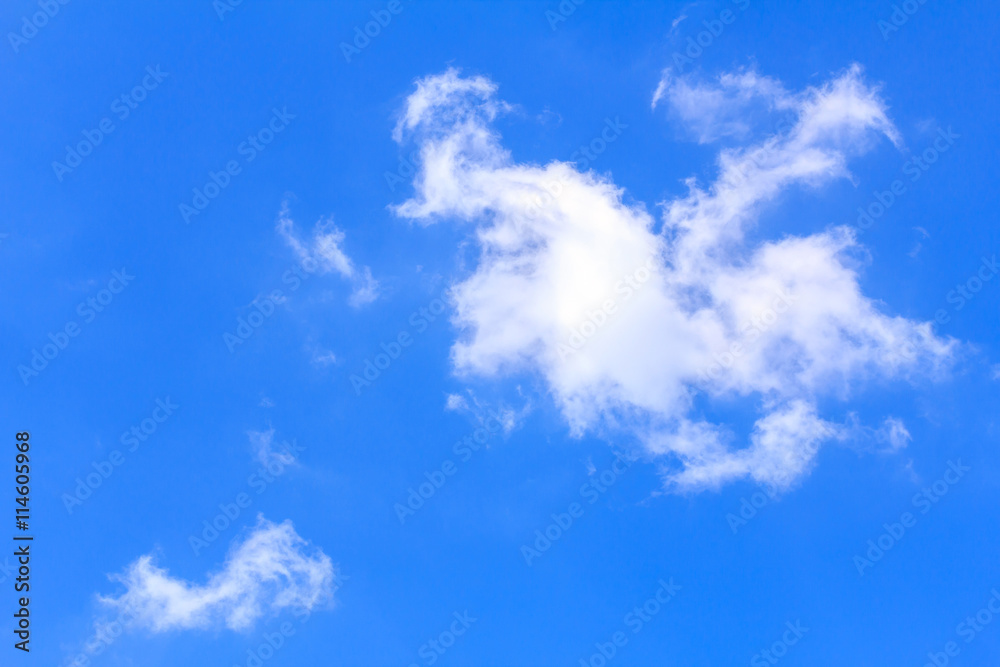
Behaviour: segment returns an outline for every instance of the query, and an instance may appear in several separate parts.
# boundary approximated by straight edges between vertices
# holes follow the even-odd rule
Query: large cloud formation
[[[930,325],[887,314],[883,306],[863,296],[850,252],[858,246],[853,232],[844,226],[750,245],[745,236],[766,203],[797,184],[814,187],[848,175],[847,160],[873,147],[882,135],[898,145],[900,138],[877,91],[855,65],[820,86],[790,94],[778,81],[743,71],[706,83],[664,75],[654,101],[666,100],[679,120],[690,121],[699,140],[748,135],[749,128],[738,122],[743,107],[779,110],[793,119],[759,144],[720,150],[716,182],[704,188],[689,178],[686,195],[663,203],[664,216],[659,226],[643,206],[624,203],[624,191],[609,178],[559,160],[540,166],[516,162],[491,124],[509,106],[497,98],[497,85],[483,76],[463,76],[454,69],[418,80],[400,116],[393,138],[416,143],[421,161],[412,197],[394,209],[398,215],[427,224],[450,218],[473,223],[481,256],[472,275],[453,287],[454,321],[462,333],[452,352],[457,372],[491,376],[527,369],[543,375],[574,435],[596,428],[619,429],[636,435],[653,455],[663,455],[667,485],[679,490],[713,488],[742,476],[781,490],[808,471],[821,444],[847,436],[849,429],[819,416],[819,397],[846,398],[856,382],[873,377],[903,379],[945,373],[955,354],[955,342],[936,337]],[[751,398],[760,411],[757,420],[743,437],[700,416],[707,402]]]

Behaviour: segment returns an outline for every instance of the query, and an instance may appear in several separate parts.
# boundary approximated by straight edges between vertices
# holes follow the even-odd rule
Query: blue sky
[[[3,413],[8,434],[32,432],[32,655],[15,660],[60,665],[765,665],[984,665],[1000,656],[997,472],[1000,280],[996,275],[997,8],[989,2],[604,3],[264,2],[41,3],[18,0],[1,9],[4,104],[0,109]],[[15,605],[9,560],[0,572],[5,610]]]

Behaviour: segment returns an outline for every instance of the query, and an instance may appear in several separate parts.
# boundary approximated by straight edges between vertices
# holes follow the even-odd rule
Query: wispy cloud
[[[264,616],[277,614],[286,609],[310,610],[332,601],[335,569],[329,557],[320,550],[312,547],[296,533],[290,521],[275,524],[259,516],[257,524],[240,543],[232,548],[221,570],[209,577],[207,583],[200,585],[170,576],[167,570],[156,566],[153,555],[144,555],[128,566],[124,572],[109,577],[126,588],[118,597],[99,597],[99,601],[108,612],[127,618],[129,628],[146,630],[156,633],[174,630],[207,629],[223,626],[235,631],[248,631]]]
[[[724,137],[743,139],[750,135],[754,123],[769,117],[776,111],[788,111],[796,108],[803,101],[787,91],[777,79],[759,75],[753,68],[731,73],[725,73],[711,81],[700,81],[692,75],[677,76],[669,68],[664,73],[653,95],[652,108],[656,107],[661,101],[665,101],[674,120],[694,134],[700,143],[709,143]]]
[[[289,450],[287,446],[276,448],[274,442],[275,428],[270,428],[266,431],[257,431],[251,430],[247,432],[256,459],[266,467],[270,464],[280,464],[285,467],[297,461],[295,457]]]
[[[358,269],[341,247],[347,235],[333,223],[332,219],[324,218],[316,223],[309,238],[302,240],[291,217],[287,202],[280,211],[276,229],[304,265],[308,263],[316,266],[321,273],[335,272],[353,283],[354,289],[348,301],[355,308],[374,301],[379,296],[379,284],[373,277],[369,267],[365,266]]]
[[[484,77],[464,77],[455,69],[419,80],[407,101],[393,137],[416,142],[422,158],[413,197],[395,208],[396,214],[428,224],[451,217],[475,222],[480,254],[474,273],[452,290],[456,324],[463,334],[451,351],[457,373],[497,377],[529,369],[542,375],[575,435],[598,428],[638,435],[650,453],[667,457],[667,483],[680,490],[713,487],[742,476],[783,489],[808,472],[822,443],[844,437],[844,428],[819,415],[818,396],[846,399],[855,383],[872,376],[903,379],[920,374],[935,376],[946,373],[958,343],[935,336],[931,324],[888,314],[882,304],[863,296],[852,252],[859,246],[849,227],[749,244],[744,238],[763,208],[793,186],[815,186],[849,176],[847,161],[871,149],[882,135],[897,144],[900,139],[876,87],[865,82],[860,67],[852,66],[820,86],[789,94],[779,81],[744,71],[721,77],[716,84],[667,83],[664,94],[680,106],[680,122],[693,122],[698,140],[743,134],[731,122],[748,103],[760,101],[794,119],[787,128],[751,145],[719,152],[717,179],[706,188],[690,178],[687,194],[662,203],[664,218],[658,226],[642,204],[626,204],[623,189],[606,177],[555,160],[543,166],[515,162],[491,122],[509,106],[496,98],[497,85]],[[754,398],[761,415],[743,439],[726,426],[702,420],[695,404],[699,397],[709,401]],[[694,117],[694,98],[710,100],[707,122]],[[566,345],[586,332],[585,345]]]
[[[338,361],[334,352],[317,350],[313,353],[312,362],[318,365],[326,366],[329,365],[334,364]]]
[[[884,421],[882,425],[877,431],[876,439],[880,442],[884,443],[889,451],[896,451],[907,447],[912,437],[902,420],[892,417],[887,417]]]

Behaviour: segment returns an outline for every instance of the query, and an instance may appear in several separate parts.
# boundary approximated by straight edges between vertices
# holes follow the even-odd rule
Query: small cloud
[[[885,444],[887,452],[894,452],[905,448],[912,439],[912,437],[902,420],[890,416],[884,420],[882,426],[876,430],[875,435],[877,442]]]
[[[922,248],[922,243],[918,241],[908,254],[911,258],[915,258]],[[915,231],[919,233],[922,239],[926,239],[930,238],[930,234],[922,227],[919,226],[911,228]]]
[[[270,408],[275,406],[274,402],[270,398],[266,396],[262,396],[259,403],[259,407]]]
[[[451,411],[459,411],[468,410],[469,406],[468,403],[464,397],[458,394],[449,394],[446,399],[446,410]]]
[[[274,427],[266,431],[255,431],[251,430],[247,432],[252,446],[255,458],[263,465],[267,467],[271,464],[279,464],[283,466],[288,466],[296,461],[294,455],[288,451],[288,447],[284,445],[282,450],[275,451],[273,440],[275,432]]]
[[[676,34],[679,25],[688,18],[687,11],[697,6],[697,2],[687,4],[681,9],[679,14],[671,23],[671,28],[669,34],[672,36]]]
[[[563,120],[562,116],[546,107],[537,117],[538,122],[544,125],[553,124],[557,126],[561,125]]]
[[[501,406],[494,412],[501,422],[505,434],[510,433],[521,425],[526,417],[530,412],[532,408],[530,402],[526,402],[520,409],[516,410],[511,408]]]
[[[261,617],[275,615],[289,608],[309,611],[332,600],[336,589],[335,568],[328,556],[299,536],[289,520],[277,525],[258,514],[257,523],[240,543],[234,545],[220,571],[209,576],[206,584],[196,584],[171,576],[166,569],[158,567],[152,554],[142,556],[128,566],[122,574],[110,575],[110,579],[124,585],[125,591],[120,596],[98,597],[99,602],[108,610],[125,618],[125,627],[159,633],[176,630],[212,629],[223,625],[233,631],[250,631]],[[105,618],[95,621],[96,640],[109,625]]]
[[[992,380],[1000,380],[1000,364],[993,365],[991,370],[992,372]]]
[[[332,352],[315,352],[312,361],[314,364],[321,365],[331,365],[336,363],[337,359],[336,355]]]
[[[654,110],[659,102],[663,97],[666,92],[670,74],[668,68],[662,72],[661,78],[653,94],[651,102],[651,109]]]
[[[495,420],[499,422],[504,433],[508,434],[520,426],[532,408],[530,401],[526,399],[524,405],[518,409],[512,409],[501,404],[495,407],[478,399],[472,389],[466,389],[467,397],[457,394],[449,394],[446,399],[446,411],[467,412],[473,415],[477,421],[483,424],[490,420]]]
[[[362,270],[361,274],[355,281],[356,285],[349,299],[350,306],[359,307],[375,301],[379,295],[379,282],[373,278],[369,267],[365,266]]]
[[[845,423],[839,427],[839,439],[844,441],[858,453],[873,453],[890,454],[898,452],[907,447],[912,437],[902,420],[891,416],[886,417],[879,426],[873,427],[862,424],[855,413],[850,413]]]
[[[365,266],[358,269],[341,247],[347,235],[336,226],[331,218],[321,218],[314,226],[311,237],[303,241],[297,233],[294,221],[290,217],[288,206],[286,201],[282,207],[276,229],[290,247],[298,256],[303,268],[310,272],[317,270],[321,273],[336,272],[344,278],[353,282],[354,288],[348,303],[354,307],[359,307],[375,300],[379,294],[379,282],[373,278],[369,267]]]

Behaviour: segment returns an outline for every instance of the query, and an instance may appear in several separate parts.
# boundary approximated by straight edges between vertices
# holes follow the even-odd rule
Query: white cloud
[[[379,285],[378,281],[374,279],[369,268],[366,265],[355,277],[355,287],[349,299],[350,306],[359,307],[376,300],[379,295]]]
[[[358,307],[374,301],[379,296],[379,284],[372,276],[370,268],[365,266],[358,269],[342,249],[342,245],[346,237],[345,233],[336,226],[331,219],[320,219],[313,228],[312,236],[305,241],[301,240],[291,216],[286,202],[280,211],[276,228],[278,232],[297,255],[304,268],[311,271],[312,265],[322,273],[335,272],[354,284],[354,289],[349,299],[350,306]]]
[[[888,451],[897,451],[906,447],[912,439],[911,435],[902,420],[892,417],[887,417],[880,428],[876,432],[876,438],[878,442],[885,444]]]
[[[727,136],[743,138],[750,134],[752,123],[766,117],[775,111],[791,111],[802,101],[791,94],[775,79],[759,75],[752,69],[722,74],[714,82],[699,82],[688,76],[675,76],[669,67],[664,73],[654,93],[651,106],[655,108],[661,100],[666,100],[672,116],[681,124],[694,133],[700,143],[707,143]]]
[[[678,26],[685,20],[688,18],[687,12],[698,5],[698,2],[691,2],[682,7],[677,17],[672,20],[669,34],[672,36],[676,34]]]
[[[996,380],[1000,380],[1000,364],[996,364],[992,366],[992,379]]]
[[[206,584],[200,585],[171,577],[167,570],[156,566],[152,555],[141,556],[121,574],[109,577],[125,586],[126,591],[117,597],[99,597],[99,601],[111,612],[127,619],[127,627],[159,632],[174,630],[208,629],[223,625],[232,630],[243,631],[251,629],[259,618],[289,609],[311,610],[333,599],[335,570],[329,557],[317,548],[311,548],[295,531],[289,520],[277,525],[259,516],[257,524],[241,543],[235,545],[228,555],[221,571],[210,576]]]
[[[462,396],[458,394],[448,394],[446,398],[446,411],[464,411],[470,409],[467,400]]]
[[[508,434],[522,425],[532,409],[531,401],[525,399],[523,405],[518,409],[511,408],[500,401],[495,405],[480,400],[471,389],[466,389],[468,398],[459,394],[447,394],[445,407],[446,411],[465,412],[470,414],[481,424],[485,425],[491,420],[496,420],[500,425],[504,433]],[[521,394],[519,386],[517,394]]]
[[[275,432],[275,428],[271,428],[266,431],[255,431],[251,430],[247,432],[255,457],[260,463],[266,467],[270,464],[279,464],[283,466],[288,466],[296,461],[295,457],[290,452],[286,445],[283,451],[276,451],[273,442]]]
[[[313,363],[324,366],[334,364],[338,361],[335,353],[327,351],[315,351],[312,358]]]
[[[790,95],[773,79],[738,74],[741,95],[780,98],[795,120],[784,130],[753,146],[721,151],[717,180],[705,189],[689,179],[687,194],[664,203],[660,229],[642,204],[625,204],[623,190],[606,177],[555,161],[542,166],[515,162],[490,123],[508,105],[495,99],[496,85],[483,77],[464,78],[454,69],[418,81],[393,135],[398,140],[413,139],[422,158],[413,198],[394,208],[397,214],[428,224],[451,218],[473,222],[481,256],[473,274],[452,288],[456,324],[463,333],[451,351],[457,373],[496,376],[528,369],[542,375],[574,434],[602,428],[636,434],[652,453],[671,457],[666,479],[678,488],[706,488],[743,476],[783,488],[808,471],[822,442],[842,436],[842,429],[818,416],[818,397],[848,398],[853,385],[869,377],[904,379],[916,374],[944,374],[955,352],[955,341],[938,338],[930,325],[887,314],[885,306],[862,295],[855,258],[859,246],[850,228],[842,227],[748,245],[743,237],[766,205],[792,186],[816,186],[848,175],[847,160],[870,149],[881,135],[900,142],[883,102],[855,65],[823,85]],[[698,397],[710,401],[749,398],[761,408],[744,446],[726,427],[700,418]],[[722,77],[720,111],[726,111],[728,79]]]

